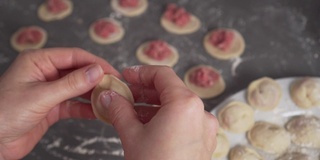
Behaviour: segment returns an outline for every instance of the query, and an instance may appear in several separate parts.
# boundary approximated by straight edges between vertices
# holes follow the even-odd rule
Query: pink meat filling
[[[209,42],[214,46],[224,51],[227,51],[230,47],[234,38],[234,34],[232,31],[220,30],[219,30],[212,33],[209,38]]]
[[[37,30],[39,29],[28,27],[30,28],[25,28],[22,32],[21,31],[17,37],[16,41],[18,44],[25,45],[29,45],[36,44],[40,42],[43,36],[41,32],[41,31]]]
[[[47,7],[48,11],[54,14],[57,14],[67,9],[68,7],[66,3],[65,4],[64,0],[48,0],[47,3]]]
[[[181,7],[177,7],[177,5],[173,4],[169,4],[167,7],[165,12],[164,15],[165,18],[170,21],[176,25],[180,27],[182,27],[186,25],[190,22],[190,15],[185,9]]]
[[[126,8],[133,7],[137,7],[139,3],[139,0],[119,0],[119,2],[120,6]]]
[[[144,53],[149,57],[153,59],[161,61],[161,60],[165,59],[171,55],[172,53],[170,49],[168,44],[165,42],[160,40],[156,40],[149,43],[148,47],[146,47],[145,51],[144,49]]]
[[[111,22],[107,21],[103,19],[101,19],[94,23],[94,30],[97,35],[103,38],[108,38],[109,36],[117,31],[117,27]]]
[[[212,69],[205,67],[201,67],[192,72],[189,77],[190,82],[191,82],[196,85],[201,87],[205,87],[205,88],[213,86],[217,81],[219,78],[219,74],[212,70]]]

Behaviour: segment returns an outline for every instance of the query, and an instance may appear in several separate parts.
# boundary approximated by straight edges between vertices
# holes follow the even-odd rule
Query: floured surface
[[[265,121],[277,124],[283,127],[285,124],[291,117],[299,115],[314,115],[320,118],[320,106],[316,107],[306,110],[304,110],[296,106],[290,97],[289,88],[290,84],[297,78],[284,78],[275,80],[280,84],[283,94],[283,96],[278,106],[274,110],[267,112],[260,111],[256,109],[254,115],[256,121]],[[235,100],[247,103],[246,98],[246,89],[235,94],[218,105],[215,109],[210,112],[217,116],[218,111],[222,108],[228,103]],[[236,144],[249,145],[245,134],[235,134],[225,131],[225,135],[226,134],[230,142],[232,149]],[[319,149],[312,149],[303,147],[299,147],[291,143],[291,146],[289,147],[289,151],[300,151],[309,155],[311,159],[309,160],[318,160],[319,154]],[[276,158],[270,154],[266,154],[266,153],[256,149],[262,155],[268,160],[273,160]],[[227,160],[227,158],[221,158],[221,160]]]

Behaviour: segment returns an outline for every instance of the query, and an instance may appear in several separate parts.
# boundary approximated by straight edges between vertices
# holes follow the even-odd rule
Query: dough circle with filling
[[[115,11],[120,13],[125,16],[130,17],[138,16],[145,12],[148,6],[148,0],[138,0],[139,2],[138,1],[138,6],[133,8],[129,8],[121,7],[119,3],[119,0],[111,0],[111,6]]]
[[[230,148],[230,144],[228,139],[226,135],[225,134],[222,129],[218,129],[218,131],[216,137],[217,143],[215,144],[217,144],[214,152],[212,156],[212,158],[220,158],[225,157],[228,153]]]
[[[99,44],[105,45],[103,44],[109,44],[114,43],[119,41],[124,37],[125,31],[120,22],[117,21],[113,19],[109,18],[104,18],[105,20],[110,22],[114,24],[116,26],[117,30],[114,34],[113,32],[109,37],[105,38],[99,36],[95,33],[94,26],[95,22],[91,24],[90,28],[89,29],[89,34],[92,40]]]
[[[247,91],[247,99],[249,104],[256,109],[264,111],[268,111],[272,110],[276,107],[277,107],[282,97],[282,90],[280,86],[277,82],[272,79],[268,77],[264,77],[251,82],[250,84]]]
[[[171,67],[172,67],[178,62],[179,56],[178,52],[176,48],[169,44],[168,45],[168,46],[171,51],[171,55],[165,59],[161,60],[156,60],[151,58],[143,52],[145,51],[145,50],[148,46],[150,42],[146,42],[142,44],[141,44],[138,48],[136,52],[136,56],[138,60],[142,63],[149,65],[165,65]]]
[[[248,131],[247,136],[248,139],[251,145],[268,153],[274,154],[278,155],[284,152],[289,146],[291,141],[290,136],[290,134],[282,127],[272,123],[261,121],[260,122],[256,122],[252,129]]]
[[[100,93],[106,90],[111,90],[122,96],[127,99],[127,100],[133,104],[134,103],[134,99],[132,94],[130,90],[126,84],[114,76],[112,75],[105,75],[98,85],[96,86],[92,92],[91,97],[91,102],[93,110],[94,113],[96,117],[106,123],[110,124],[110,121],[108,117],[107,118],[107,114],[103,108],[103,107],[100,102]]]
[[[186,72],[184,76],[184,81],[187,87],[201,98],[203,98],[203,99],[215,97],[221,94],[225,89],[225,82],[218,70],[210,66],[206,65],[200,65],[193,67]],[[209,68],[218,74],[219,76],[218,80],[211,86],[207,88],[201,87],[196,85],[189,81],[191,80],[189,78],[190,74],[191,74],[199,68],[200,68],[203,67]]]
[[[180,27],[176,25],[170,21],[168,20],[163,16],[161,18],[161,24],[164,28],[166,30],[171,33],[181,35],[186,34],[190,34],[196,32],[201,27],[201,23],[199,19],[195,16],[191,14],[190,15],[190,21],[186,26]]]
[[[68,16],[72,13],[73,9],[73,5],[71,1],[69,0],[64,0],[64,1],[67,6],[66,10],[62,11],[61,12],[61,13],[54,14],[48,11],[46,4],[46,2],[45,2],[39,6],[38,11],[38,17],[42,20],[46,22],[57,20],[60,20]]]
[[[234,101],[229,103],[220,110],[218,114],[218,121],[222,128],[233,133],[242,133],[248,131],[254,124],[254,112],[252,108],[246,104],[242,102],[238,101]]]
[[[243,54],[245,47],[245,43],[244,39],[241,34],[237,31],[233,29],[222,28],[220,29],[214,30],[206,34],[203,41],[204,48],[205,48],[208,54],[215,58],[222,60],[226,60],[239,57]],[[224,51],[212,45],[209,40],[212,33],[218,30],[225,30],[230,31],[234,33],[234,38],[231,44],[229,49],[226,51]]]
[[[27,26],[31,28],[31,27],[36,29],[41,32],[42,36],[42,38],[40,42],[36,44],[21,44],[17,43],[17,39],[20,33],[24,31],[26,28],[27,27],[22,27],[15,32],[11,37],[10,41],[11,45],[16,51],[20,52],[26,49],[39,49],[43,47],[46,44],[48,35],[47,34],[46,30],[38,26]]]

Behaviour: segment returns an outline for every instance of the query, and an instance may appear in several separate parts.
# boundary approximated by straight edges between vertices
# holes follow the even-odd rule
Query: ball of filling
[[[17,37],[16,42],[21,45],[32,45],[37,44],[42,40],[43,36],[43,34],[37,29],[32,27],[28,27],[26,28],[22,31],[21,31]]]
[[[164,17],[171,22],[180,27],[184,27],[186,25],[190,22],[190,15],[185,9],[174,4],[169,4],[166,9],[165,14],[164,12]]]
[[[65,0],[47,0],[46,5],[48,11],[54,14],[56,14],[60,13],[68,8],[67,4],[63,1]]]
[[[104,38],[108,38],[111,35],[117,31],[117,28],[112,22],[102,19],[99,20],[94,23],[94,30],[95,34],[99,36],[100,37]]]
[[[165,59],[169,57],[172,53],[171,49],[170,49],[168,44],[164,41],[160,40],[157,40],[149,42],[148,46],[144,49],[144,54],[145,54],[150,58],[160,61]]]
[[[227,51],[230,47],[234,39],[234,33],[232,31],[224,30],[217,30],[210,34],[209,40],[210,44],[217,48],[218,48],[223,51]]]
[[[218,80],[220,75],[213,70],[207,67],[200,67],[195,70],[195,71],[190,74],[189,78],[190,82],[200,87],[204,87],[205,88],[213,86]]]

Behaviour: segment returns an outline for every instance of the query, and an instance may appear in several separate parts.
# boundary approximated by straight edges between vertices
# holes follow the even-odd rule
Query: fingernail
[[[100,102],[102,106],[106,109],[108,108],[111,103],[112,99],[111,95],[113,91],[105,91],[101,93],[100,96]]]
[[[103,72],[102,71],[102,67],[101,69],[100,65],[94,65],[87,69],[86,73],[87,79],[90,83],[93,83],[97,81]]]

